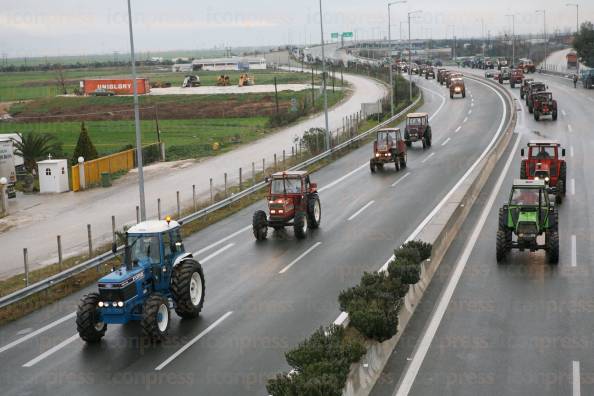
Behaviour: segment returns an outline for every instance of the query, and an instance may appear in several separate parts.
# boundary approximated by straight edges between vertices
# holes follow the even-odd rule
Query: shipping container
[[[133,79],[86,79],[81,82],[81,88],[85,95],[91,95],[98,89],[107,91],[123,95],[133,95]],[[150,92],[150,83],[148,78],[137,78],[138,94],[146,94]]]

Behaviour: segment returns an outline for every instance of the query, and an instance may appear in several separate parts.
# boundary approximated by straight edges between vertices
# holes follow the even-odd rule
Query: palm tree
[[[50,154],[54,154],[61,152],[61,144],[56,139],[54,135],[44,133],[44,134],[30,132],[25,134],[17,133],[19,140],[13,138],[14,149],[15,147],[14,154],[23,157],[25,169],[31,174],[36,167],[36,162],[45,159]]]

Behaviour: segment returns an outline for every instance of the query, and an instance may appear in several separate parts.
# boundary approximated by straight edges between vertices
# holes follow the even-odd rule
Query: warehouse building
[[[237,71],[254,70],[264,70],[268,67],[265,58],[250,58],[232,57],[230,58],[200,59],[193,60],[191,64],[176,64],[172,66],[172,71],[176,72],[197,71],[201,70],[208,71],[216,71],[233,70]]]

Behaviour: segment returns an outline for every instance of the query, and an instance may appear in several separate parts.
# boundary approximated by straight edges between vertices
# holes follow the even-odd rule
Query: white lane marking
[[[516,141],[501,173],[475,227],[474,228],[458,262],[456,263],[454,271],[443,293],[440,297],[438,304],[430,319],[429,324],[415,350],[412,358],[397,389],[396,396],[403,396],[408,395],[418,373],[450,302],[457,285],[489,215],[490,214],[497,195],[500,190],[515,156],[521,140],[518,134]]]
[[[69,314],[33,332],[32,332],[25,336],[13,341],[6,345],[0,348],[0,353],[4,352],[32,338],[60,324],[66,321],[75,317],[77,312],[73,312]]]
[[[570,156],[573,157],[574,157],[574,147],[572,146],[570,146]]]
[[[424,163],[428,160],[433,156],[436,154],[433,152],[431,153],[422,160],[422,163]]]
[[[574,195],[575,195],[575,180],[573,177],[570,182],[571,190],[571,194]]]
[[[580,366],[580,362],[578,361],[573,361],[572,364],[572,396],[580,396],[581,392]]]
[[[419,86],[420,88],[428,91],[440,97],[441,101],[441,103],[437,110],[429,117],[429,121],[431,121],[441,110],[445,104],[446,103],[445,96],[436,91],[433,90],[422,86]]]
[[[465,117],[463,121],[463,123],[466,123],[468,121],[468,117]]]
[[[369,162],[365,162],[364,164],[337,179],[321,188],[318,189],[319,192],[321,192],[332,187],[341,182],[345,179],[364,168],[369,166]]]
[[[225,251],[229,249],[235,245],[235,243],[229,243],[229,244],[220,249],[216,251],[204,258],[198,261],[202,264],[203,264],[207,262],[217,256],[221,254]]]
[[[461,130],[462,126],[460,126],[456,128],[455,133],[459,132]]]
[[[572,235],[571,238],[571,266],[573,267],[577,267],[577,241],[575,235]]]
[[[233,313],[233,311],[229,311],[226,313],[209,326],[203,331],[183,346],[177,351],[167,359],[155,368],[156,371],[160,371],[172,361],[180,355],[195,343],[205,336],[222,322]]]
[[[569,124],[568,123],[567,128],[569,132],[573,132],[573,129],[571,124]]]
[[[562,109],[561,112],[563,116],[566,116],[567,115],[565,111],[565,110]]]
[[[316,242],[315,244],[300,255],[289,264],[281,270],[280,269],[279,274],[283,274],[284,273],[288,270],[295,264],[302,259],[308,254],[320,245],[321,245],[322,242]]]
[[[194,253],[194,255],[198,255],[203,253],[233,238],[241,233],[246,231],[252,228],[252,224],[247,226],[223,238],[218,241],[211,244],[201,249]]]
[[[474,100],[472,100],[471,103],[471,107],[474,107]]]
[[[356,217],[375,202],[376,201],[372,200],[366,204],[361,208],[353,214],[346,220],[349,221],[350,221]]]
[[[33,330],[33,328],[26,328],[17,332],[16,335],[19,336],[25,335],[31,333]]]
[[[471,109],[468,111],[468,115],[471,115],[472,114],[472,110]]]
[[[33,359],[23,365],[22,367],[31,367],[39,362],[44,359],[73,342],[79,338],[79,334],[74,334],[74,335],[63,341],[45,352]]]
[[[444,146],[448,143],[451,139],[449,136],[441,145]]]
[[[408,172],[405,174],[393,183],[392,182],[391,187],[394,187],[410,175],[410,172]]]

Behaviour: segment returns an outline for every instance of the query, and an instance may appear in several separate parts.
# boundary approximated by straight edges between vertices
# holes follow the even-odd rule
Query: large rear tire
[[[567,194],[566,193],[566,179],[567,167],[566,162],[561,162],[560,166],[559,175],[559,180],[563,182],[562,187],[563,187],[562,190],[563,195]]]
[[[534,117],[535,121],[539,121],[540,120],[540,116],[538,110],[535,110],[534,113]]]
[[[501,262],[505,260],[507,254],[508,248],[505,231],[504,231],[500,229],[497,231],[496,242],[496,258],[497,262]]]
[[[177,315],[183,318],[195,318],[199,316],[203,306],[205,294],[205,281],[202,267],[196,260],[188,259],[177,265],[173,270],[171,281],[171,289],[172,297],[176,304],[175,311]]]
[[[144,335],[154,342],[161,342],[167,335],[170,323],[170,314],[168,301],[161,293],[152,293],[145,302],[143,308],[143,318],[141,321],[141,325]]]
[[[375,173],[376,172],[376,168],[375,164],[373,160],[370,160],[370,169],[371,173]]]
[[[307,219],[310,228],[314,229],[318,228],[321,222],[321,217],[322,213],[321,208],[321,204],[319,198],[320,197],[316,194],[310,197],[308,202]]]
[[[254,213],[253,218],[253,233],[256,239],[259,241],[265,240],[267,236],[268,226],[266,214],[263,210],[259,210]]]
[[[552,120],[555,121],[557,120],[558,116],[558,114],[556,110],[554,112],[553,110],[552,116]]]
[[[303,212],[299,212],[295,215],[294,220],[294,225],[293,223],[294,233],[298,240],[299,239],[303,239],[306,237],[307,231],[308,226],[306,216]]]
[[[546,234],[547,256],[549,264],[558,264],[559,258],[559,237],[557,231],[550,231]]]
[[[77,330],[81,338],[88,343],[95,343],[100,341],[105,334],[107,327],[105,323],[99,321],[100,315],[98,305],[100,298],[98,293],[89,293],[82,298],[78,306],[76,320]]]
[[[400,163],[400,167],[403,169],[406,168],[407,164],[407,154],[405,153],[399,156]]]
[[[526,164],[526,160],[521,160],[520,177],[520,179],[527,179]]]

